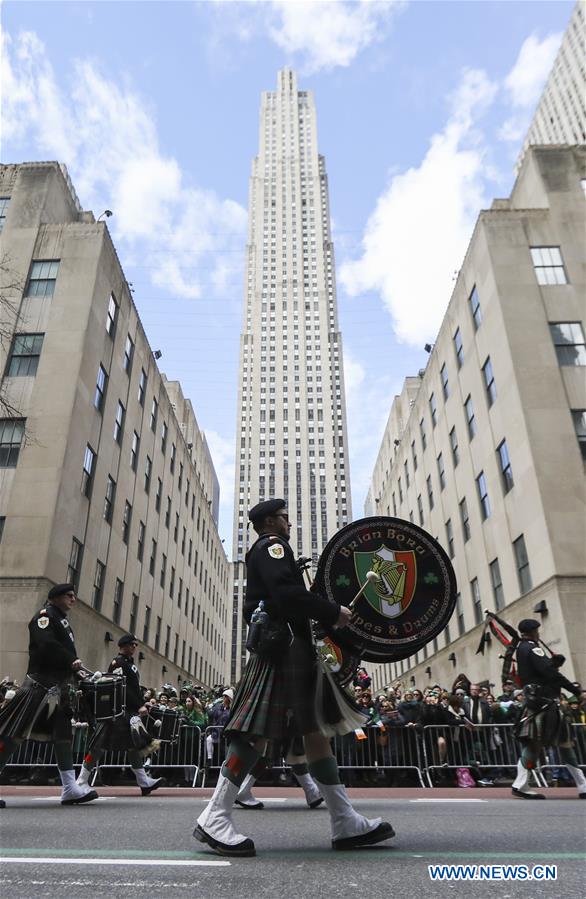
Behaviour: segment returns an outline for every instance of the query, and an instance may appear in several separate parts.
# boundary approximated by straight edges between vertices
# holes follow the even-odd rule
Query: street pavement
[[[56,788],[3,787],[7,808],[0,812],[1,839],[0,892],[2,899],[99,899],[105,897],[185,899],[309,899],[317,896],[416,899],[429,895],[441,897],[471,897],[582,899],[586,894],[585,861],[585,802],[577,800],[575,790],[549,790],[547,803],[511,799],[509,789],[465,790],[373,789],[349,790],[356,809],[369,816],[382,816],[393,824],[397,837],[382,846],[341,853],[331,851],[328,813],[324,808],[308,811],[300,790],[288,788],[260,788],[254,792],[267,803],[263,811],[235,810],[234,818],[240,831],[256,840],[257,858],[224,860],[194,841],[191,830],[211,790],[167,789],[142,799],[133,788],[101,788],[99,800],[82,807],[61,808]],[[557,881],[431,881],[429,864],[498,866],[509,865],[557,865]]]

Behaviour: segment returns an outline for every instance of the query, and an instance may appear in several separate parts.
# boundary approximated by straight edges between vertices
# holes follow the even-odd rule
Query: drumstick
[[[374,581],[380,581],[380,577],[375,571],[369,570],[366,574],[366,580],[352,600],[349,604],[348,608],[352,609],[356,602],[364,592],[370,583]]]

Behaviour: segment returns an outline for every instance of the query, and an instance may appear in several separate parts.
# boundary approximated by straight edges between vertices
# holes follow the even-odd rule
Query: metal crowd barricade
[[[586,724],[580,723],[572,723],[571,728],[571,736],[579,767],[586,768]],[[564,769],[565,765],[561,759],[561,755],[558,747],[544,747],[546,762],[539,765],[540,771],[548,770],[553,773],[558,769]],[[567,771],[567,778],[568,785],[573,785],[573,780]],[[549,787],[552,785],[543,777],[544,782],[544,786]]]
[[[57,767],[53,744],[47,741],[27,740],[20,744],[7,763],[6,768],[16,767],[21,768],[33,768],[31,769]],[[74,730],[73,745],[73,760],[75,766],[82,766],[87,738],[87,728],[76,729]]]
[[[476,724],[472,731],[463,725],[426,725],[423,730],[423,741],[426,775],[430,786],[434,786],[432,776],[433,772],[443,772],[460,768],[474,768],[482,773],[491,773],[515,768],[522,749],[514,735],[514,724]],[[543,779],[537,770],[533,774],[538,786],[542,786]]]
[[[353,771],[370,772],[375,775],[376,780],[384,779],[385,774],[394,770],[415,772],[422,787],[426,786],[423,774],[423,761],[421,735],[416,727],[388,727],[383,730],[377,726],[370,726],[343,736],[336,736],[333,740],[333,751],[341,771]]]
[[[191,782],[191,787],[195,787],[201,766],[201,729],[194,725],[182,725],[179,730],[179,737],[176,743],[162,742],[160,747],[145,758],[145,763],[150,762],[150,769],[184,769],[184,779]],[[96,781],[99,771],[103,769],[123,769],[130,766],[126,751],[115,751],[107,750],[101,758],[92,776],[91,785]]]
[[[203,764],[202,787],[206,786],[206,782],[212,772],[219,772],[225,757],[225,752],[226,746],[222,726],[208,726],[204,731],[202,743]]]

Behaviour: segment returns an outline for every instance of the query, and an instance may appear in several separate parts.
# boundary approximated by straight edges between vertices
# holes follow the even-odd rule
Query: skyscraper
[[[249,192],[249,217],[243,329],[241,337],[234,522],[234,579],[231,677],[238,678],[245,653],[241,614],[244,579],[244,557],[254,535],[247,528],[247,510],[258,501],[276,495],[286,499],[292,523],[291,541],[294,551],[316,559],[330,536],[351,518],[341,334],[338,325],[333,247],[330,229],[328,187],[324,156],[318,155],[316,109],[311,92],[298,90],[295,72],[286,67],[278,73],[277,91],[262,94],[258,156],[253,161]]]
[[[542,144],[573,145],[586,143],[586,71],[584,63],[586,26],[583,0],[578,0],[575,5],[551,71],[535,112],[516,164],[517,175],[529,146]]]

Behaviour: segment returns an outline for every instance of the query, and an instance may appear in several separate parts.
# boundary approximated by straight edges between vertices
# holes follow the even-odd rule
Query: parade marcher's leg
[[[263,774],[267,767],[267,763],[265,757],[261,756],[256,763],[251,771],[244,780],[235,800],[235,804],[243,808],[250,810],[260,810],[265,808],[264,803],[256,798],[252,793],[252,789],[258,778]]]
[[[254,856],[256,853],[253,841],[237,832],[231,818],[232,807],[246,776],[252,769],[262,754],[267,743],[263,740],[254,741],[254,746],[241,736],[232,740],[229,746],[226,758],[222,766],[214,793],[206,807],[198,819],[194,834],[196,839],[207,844],[220,855],[229,855],[245,857]]]
[[[21,741],[17,741],[10,737],[0,738],[0,774],[4,768]],[[0,809],[5,808],[6,806],[5,801],[0,799]]]
[[[390,824],[379,818],[372,820],[358,814],[353,808],[348,798],[345,787],[340,781],[337,763],[332,753],[329,740],[320,733],[316,732],[303,737],[308,763],[309,772],[316,782],[324,799],[330,815],[332,834],[332,847],[337,850],[351,849],[384,841],[394,836],[394,831]]]
[[[156,778],[151,778],[146,772],[144,768],[144,756],[137,750],[128,750],[128,758],[130,762],[132,771],[136,779],[137,785],[140,787],[142,796],[147,796],[157,789],[166,785],[166,781],[164,777]]]
[[[76,781],[78,786],[88,786],[92,772],[99,762],[103,754],[104,750],[100,748],[95,748],[88,751],[84,757],[84,761]]]
[[[535,768],[539,757],[539,748],[536,744],[528,743],[524,747],[520,758],[517,763],[517,776],[512,785],[512,792],[514,796],[525,799],[545,799],[546,797],[542,794],[531,791],[528,786],[530,771]]]
[[[562,762],[566,767],[571,775],[578,789],[578,794],[580,799],[586,799],[586,778],[583,772],[578,765],[578,761],[573,747],[564,746],[560,746],[560,754]]]
[[[314,809],[321,805],[324,801],[317,785],[309,773],[306,756],[304,755],[296,755],[291,752],[287,755],[286,760],[291,766],[294,778],[303,790],[307,804],[310,809]]]
[[[56,758],[63,789],[62,788],[61,801],[61,805],[75,805],[88,802],[98,798],[98,794],[94,791],[86,784],[79,785],[76,783],[75,772],[73,768],[73,762],[71,742],[67,741],[55,741],[54,745]]]

